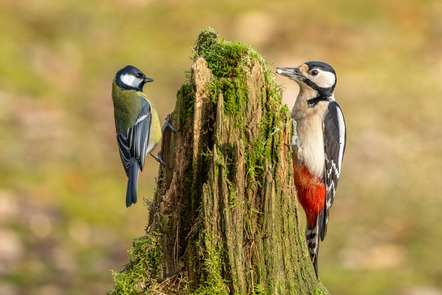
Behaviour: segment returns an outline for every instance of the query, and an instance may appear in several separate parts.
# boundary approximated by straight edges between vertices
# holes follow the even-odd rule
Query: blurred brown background
[[[382,294],[431,295],[442,294],[442,148],[442,2],[436,0],[312,1],[239,1],[71,0],[61,1],[1,0],[0,5],[0,203],[0,294],[102,294],[113,287],[111,269],[119,269],[128,261],[126,252],[133,239],[143,234],[148,212],[142,201],[126,210],[124,203],[126,180],[117,151],[111,97],[111,82],[116,71],[127,64],[135,65],[156,80],[144,89],[156,103],[162,118],[174,109],[176,91],[185,79],[185,71],[191,67],[191,48],[201,28],[213,27],[223,38],[254,45],[272,66],[296,66],[308,60],[320,60],[331,64],[338,73],[336,96],[345,114],[348,128],[348,145],[327,238],[320,248],[320,278],[333,294]],[[158,164],[149,157],[139,182],[139,198],[152,198]],[[278,76],[277,81],[286,87],[285,100],[291,106],[298,90],[297,84]]]

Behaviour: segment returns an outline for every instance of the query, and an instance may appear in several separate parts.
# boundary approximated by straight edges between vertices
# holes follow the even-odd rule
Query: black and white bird
[[[326,235],[330,212],[334,199],[339,178],[346,144],[346,127],[343,113],[334,96],[334,91],[337,80],[335,70],[329,65],[323,62],[311,61],[294,68],[290,67],[277,67],[277,73],[297,82],[300,88],[291,116],[293,124],[293,133],[291,145],[293,149],[294,180],[297,190],[298,199],[305,211],[307,220],[306,237],[309,253],[315,269],[316,274],[318,278],[319,237],[323,241]]]

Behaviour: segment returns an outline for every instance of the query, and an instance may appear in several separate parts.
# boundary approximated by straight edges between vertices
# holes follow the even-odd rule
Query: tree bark
[[[281,102],[282,94],[263,58],[252,48],[243,44],[226,42],[210,29],[201,32],[195,44],[195,55],[189,79],[177,93],[177,100],[171,123],[179,132],[167,131],[163,134],[161,154],[167,164],[159,168],[156,193],[149,209],[149,219],[145,236],[134,241],[129,264],[120,272],[114,273],[115,289],[112,294],[329,294],[317,280],[306,248],[303,230],[300,225],[293,177],[291,153],[285,143],[290,142],[291,124],[288,109]]]

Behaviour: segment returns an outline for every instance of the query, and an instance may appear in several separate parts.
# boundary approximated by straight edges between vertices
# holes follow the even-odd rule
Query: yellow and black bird
[[[162,133],[162,130],[158,113],[155,107],[143,91],[143,85],[154,80],[145,76],[138,68],[128,65],[116,73],[112,88],[112,97],[114,108],[114,112],[115,122],[119,152],[128,180],[126,196],[126,206],[128,207],[137,202],[137,188],[139,169],[143,170],[145,162],[146,155],[151,152],[160,141]],[[160,157],[157,161],[162,161]]]

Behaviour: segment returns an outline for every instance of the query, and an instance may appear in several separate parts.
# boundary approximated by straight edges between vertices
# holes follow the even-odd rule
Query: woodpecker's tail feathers
[[[320,214],[317,217],[316,222],[313,228],[310,228],[307,226],[305,234],[309,253],[315,270],[316,276],[318,279],[318,267],[319,245],[319,241],[320,243],[319,237],[322,236],[324,229],[324,221],[323,223],[325,211],[326,210],[322,210]]]
[[[319,249],[319,241],[318,236],[319,238],[319,232],[317,224],[316,224],[314,228],[311,228],[307,227],[306,229],[306,233],[305,233],[308,249],[310,256],[311,259],[315,269],[316,276],[318,277],[318,264],[317,264]]]
[[[318,278],[319,280],[318,267],[318,260],[319,248],[319,244],[317,248],[317,253],[314,258],[314,260],[312,261],[314,268],[317,280]]]
[[[129,207],[137,202],[137,186],[138,182],[139,170],[140,167],[137,159],[133,158],[131,158],[128,176],[128,180],[126,196],[126,207]]]
[[[319,232],[321,240],[322,241],[324,240],[327,232],[327,228],[329,215],[330,210],[328,209],[332,206],[328,207],[329,205],[327,202],[326,207],[326,209],[323,209],[320,214],[319,214],[317,219],[317,223],[319,226]]]

